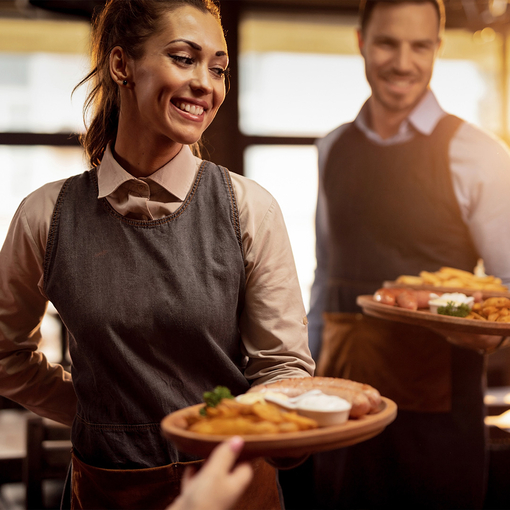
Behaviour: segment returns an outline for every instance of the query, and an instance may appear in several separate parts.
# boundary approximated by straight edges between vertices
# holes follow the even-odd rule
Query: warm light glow
[[[491,0],[489,3],[489,9],[492,16],[497,17],[501,16],[506,13],[507,7],[507,0]]]
[[[485,417],[485,424],[489,426],[496,426],[501,429],[505,430],[510,429],[510,409],[498,416],[489,416]]]
[[[488,390],[484,397],[484,402],[486,406],[495,405],[510,405],[510,391],[505,391],[509,388],[505,387],[500,388],[492,388]]]
[[[485,27],[485,28],[481,30],[481,40],[484,42],[490,42],[494,41],[496,37],[496,33],[495,30],[490,27]]]
[[[497,400],[496,396],[488,394],[489,395],[485,395],[484,400],[485,405],[491,405],[496,404]]]

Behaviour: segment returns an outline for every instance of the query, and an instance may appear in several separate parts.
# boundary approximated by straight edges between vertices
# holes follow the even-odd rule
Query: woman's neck
[[[147,139],[142,135],[135,139],[130,135],[125,137],[120,130],[116,138],[115,145],[112,149],[112,153],[117,161],[124,169],[135,177],[146,177],[152,174],[171,160],[180,152],[182,145],[174,142],[169,143],[168,138],[158,141],[153,138]]]

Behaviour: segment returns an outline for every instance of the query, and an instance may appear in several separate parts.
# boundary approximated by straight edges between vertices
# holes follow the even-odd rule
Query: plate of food
[[[232,435],[240,435],[244,440],[245,444],[241,457],[245,459],[260,457],[281,458],[285,457],[296,458],[316,452],[331,450],[351,445],[371,438],[383,431],[396,417],[397,407],[393,401],[382,396],[372,387],[344,379],[315,377],[288,379],[254,387],[244,395],[223,397],[212,405],[204,398],[206,402],[179,410],[166,416],[161,423],[162,434],[182,452],[205,457],[221,442]],[[335,420],[322,420],[324,415],[336,416]],[[339,406],[332,397],[342,400],[347,404]]]
[[[366,295],[358,296],[357,303],[366,315],[383,319],[432,328],[439,328],[468,333],[493,335],[510,336],[510,298],[503,296],[490,297],[485,299],[481,298],[477,300],[472,296],[461,293],[442,293],[437,290],[433,292],[396,287],[379,289],[374,295]]]
[[[458,292],[470,295],[479,294],[484,298],[503,296],[510,297],[510,291],[507,286],[503,285],[502,280],[498,277],[491,275],[486,275],[483,260],[479,259],[476,267],[474,268],[473,273],[466,271],[450,267],[441,267],[438,271],[432,272],[426,271],[422,271],[417,275],[401,275],[396,280],[390,281],[386,281],[382,284],[385,288],[404,287],[419,290],[427,290],[445,293],[446,292]]]

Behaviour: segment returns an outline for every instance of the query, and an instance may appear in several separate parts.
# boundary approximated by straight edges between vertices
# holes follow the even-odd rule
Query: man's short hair
[[[443,32],[445,24],[445,9],[443,0],[361,0],[359,9],[360,19],[360,24],[361,32],[364,32],[368,23],[373,10],[377,4],[382,3],[390,4],[411,3],[421,4],[424,3],[429,3],[433,5],[437,11],[439,23],[439,33]]]

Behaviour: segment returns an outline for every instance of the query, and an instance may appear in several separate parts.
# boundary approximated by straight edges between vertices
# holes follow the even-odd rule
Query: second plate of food
[[[384,304],[375,301],[371,295],[363,295],[357,297],[357,303],[366,315],[388,320],[432,328],[434,327],[469,333],[493,335],[510,336],[510,322],[496,322],[485,320],[481,320],[469,319],[432,313],[427,310],[412,310]]]

